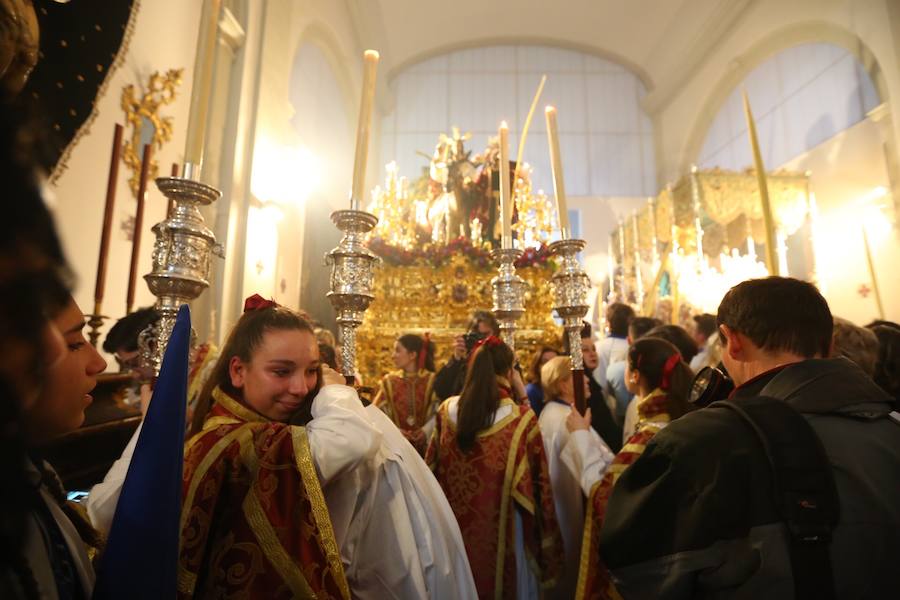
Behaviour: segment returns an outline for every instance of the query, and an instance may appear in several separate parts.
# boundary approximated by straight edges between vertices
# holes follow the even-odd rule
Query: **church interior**
[[[82,426],[51,444],[48,453],[68,490],[87,490],[102,479],[142,420],[132,367],[157,375],[179,305],[190,304],[193,345],[189,380],[212,364],[254,294],[307,315],[365,401],[378,401],[379,381],[395,366],[397,337],[412,333],[435,345],[435,366],[454,360],[455,344],[476,310],[492,311],[524,370],[541,347],[572,348],[573,373],[586,370],[577,347],[583,322],[591,326],[593,343],[610,336],[609,308],[624,303],[634,314],[695,332],[698,315],[714,315],[728,289],[747,280],[775,275],[814,283],[833,314],[861,327],[873,321],[900,322],[900,115],[900,13],[897,0],[517,0],[439,2],[408,0],[121,0],[113,7],[91,0],[1,2],[4,11],[33,11],[33,70],[5,89],[53,129],[52,155],[43,192],[76,283],[71,293],[87,319],[85,333],[107,363]],[[152,305],[164,316],[138,358],[124,357],[103,342],[118,319]],[[6,32],[4,46],[21,43]]]
[[[815,248],[813,261],[801,259],[799,250],[786,252],[787,274],[817,281],[835,313],[856,322],[900,318],[900,283],[891,266],[900,258],[896,225],[900,120],[892,119],[892,98],[900,97],[898,8],[894,2],[851,1],[731,2],[694,0],[685,2],[569,2],[552,9],[537,3],[457,3],[439,8],[419,2],[222,2],[214,52],[200,64],[213,69],[211,87],[202,115],[206,119],[202,179],[223,195],[201,210],[225,257],[212,259],[208,288],[192,305],[199,338],[220,341],[239,315],[242,299],[254,293],[306,310],[323,323],[334,324],[323,257],[341,238],[328,215],[348,206],[365,49],[380,52],[363,207],[388,175],[385,165],[395,164],[395,176],[418,181],[443,134],[468,136],[464,151],[482,155],[502,120],[508,121],[513,156],[540,78],[547,75],[538,106],[555,105],[559,111],[560,145],[573,233],[588,243],[581,259],[591,280],[594,323],[609,292],[610,272],[629,289],[613,286],[637,303],[630,219],[696,169],[749,173],[753,163],[741,98],[746,91],[754,117],[766,172],[805,175],[804,206],[815,206],[814,226],[802,234]],[[59,230],[79,281],[75,297],[83,308],[92,306],[114,125],[124,124],[125,152],[115,190],[102,310],[115,319],[125,314],[142,145],[153,137],[151,172],[156,177],[183,163],[201,19],[201,2],[175,8],[164,2],[136,2],[129,13],[118,16],[125,31],[121,45],[50,178]],[[152,270],[153,226],[166,217],[166,200],[150,179],[146,192],[133,307],[152,305],[156,300],[141,278]],[[538,111],[521,152],[532,173],[531,187],[554,199],[544,116]],[[708,313],[728,286],[692,279],[693,305]],[[707,235],[704,251],[714,261],[732,251],[717,223],[718,248]],[[736,282],[754,271],[754,265],[735,261],[725,279]],[[779,234],[795,233],[806,220],[806,209],[797,209]],[[640,266],[645,297],[656,274],[651,257]],[[77,62],[60,57],[51,67],[62,79]],[[627,241],[624,254],[612,242],[621,225]],[[79,12],[77,1],[47,9]],[[872,259],[867,263],[864,230]],[[70,41],[67,55],[79,52]]]

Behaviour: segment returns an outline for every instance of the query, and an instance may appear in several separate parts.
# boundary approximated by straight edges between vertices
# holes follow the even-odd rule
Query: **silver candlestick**
[[[327,295],[337,314],[336,320],[338,324],[341,344],[341,372],[350,383],[354,380],[356,371],[356,330],[362,323],[364,314],[373,299],[374,275],[374,265],[380,259],[364,245],[364,236],[376,226],[378,219],[372,214],[357,210],[342,210],[332,213],[331,219],[344,235],[338,246],[326,255],[326,264],[332,266],[331,281],[331,290]]]
[[[554,309],[558,317],[562,319],[570,349],[573,373],[575,376],[574,389],[576,397],[576,405],[581,413],[584,414],[584,391],[582,379],[584,368],[580,333],[583,326],[582,322],[589,308],[588,299],[590,288],[590,280],[577,259],[577,254],[585,248],[586,241],[577,239],[564,239],[552,243],[549,251],[561,259],[561,265],[551,278],[551,286],[554,298]]]
[[[154,374],[158,375],[164,353],[180,306],[197,298],[209,285],[211,255],[224,256],[223,248],[218,244],[212,231],[206,227],[199,206],[211,204],[222,195],[219,190],[189,178],[173,177],[156,178],[157,186],[167,199],[174,202],[174,208],[165,220],[153,226],[152,230],[156,237],[153,252],[153,270],[144,277],[151,291],[157,298],[155,308],[160,314],[160,320],[139,334],[139,345],[142,366],[153,369]]]
[[[491,251],[491,257],[497,262],[499,274],[491,279],[493,302],[492,310],[500,324],[501,336],[504,342],[515,352],[515,341],[516,321],[525,313],[524,296],[528,284],[516,273],[515,262],[524,254],[521,250],[510,248],[508,249],[495,249]]]

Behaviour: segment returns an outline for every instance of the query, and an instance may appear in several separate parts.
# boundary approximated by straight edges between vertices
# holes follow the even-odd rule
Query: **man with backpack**
[[[728,400],[678,418],[654,437],[641,457],[622,474],[611,496],[601,536],[601,553],[623,598],[892,598],[900,588],[900,571],[895,564],[900,553],[900,426],[891,412],[891,400],[858,366],[843,358],[829,358],[833,319],[825,300],[812,284],[789,278],[771,277],[743,282],[730,290],[720,304],[716,322],[724,345],[723,362],[737,387]]]

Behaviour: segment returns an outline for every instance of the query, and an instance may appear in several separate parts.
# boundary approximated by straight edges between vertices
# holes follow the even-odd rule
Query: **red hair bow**
[[[503,345],[503,341],[494,335],[490,335],[484,338],[483,338],[476,343],[473,348],[473,355],[474,351],[483,346],[492,347],[497,347]]]
[[[273,300],[269,300],[264,298],[258,294],[255,294],[245,299],[243,311],[245,313],[256,310],[259,310],[271,307],[278,307],[279,305]]]
[[[417,366],[419,370],[424,369],[427,355],[429,349],[430,341],[430,332],[425,332],[423,339],[423,344],[422,349],[419,354],[417,358]]]
[[[669,390],[670,382],[671,375],[676,365],[681,361],[681,357],[680,353],[675,353],[668,358],[663,367],[662,378],[661,377],[660,388],[663,390]]]

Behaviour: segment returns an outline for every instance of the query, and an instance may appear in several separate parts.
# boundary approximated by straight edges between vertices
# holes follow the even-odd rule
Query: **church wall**
[[[114,125],[125,122],[125,115],[120,106],[122,88],[131,83],[140,88],[154,71],[183,68],[184,72],[174,103],[161,107],[160,114],[174,118],[173,137],[155,157],[159,164],[160,174],[167,175],[173,162],[179,162],[183,154],[192,78],[196,39],[200,14],[200,3],[169,0],[142,1],[124,62],[110,77],[104,94],[97,101],[98,116],[74,148],[65,170],[52,190],[56,198],[55,216],[66,254],[78,278],[75,299],[86,314],[92,310],[94,286]],[[131,252],[130,234],[122,224],[135,215],[136,201],[127,183],[131,171],[120,164],[103,308],[103,313],[117,319],[125,313],[125,300]],[[149,227],[165,218],[166,200],[151,182],[146,202],[138,273],[140,277],[151,271],[152,234]],[[137,307],[151,305],[155,300],[142,279],[137,282],[135,303]],[[111,321],[103,326],[103,334],[110,329]],[[132,133],[126,129],[125,139]]]
[[[251,179],[259,171],[264,178],[273,173],[264,149],[270,140],[285,145],[293,142],[291,120],[296,116],[289,95],[292,62],[298,47],[306,39],[327,48],[330,63],[347,104],[345,128],[354,133],[361,74],[361,47],[344,2],[269,0],[264,3],[251,2],[244,14],[246,39],[237,52],[237,67],[230,93],[238,97],[228,108],[226,130],[235,149],[215,155],[234,162],[215,168],[224,197],[206,212],[207,222],[226,249],[228,261],[214,266],[211,289],[195,303],[195,324],[201,337],[219,342],[240,315],[243,298],[257,291],[293,308],[299,306],[306,214],[305,206],[256,196]],[[151,72],[183,67],[184,71],[175,102],[161,108],[161,115],[173,117],[173,137],[155,157],[163,175],[168,173],[172,163],[182,161],[201,3],[176,3],[169,0],[142,2],[123,65],[111,75],[105,94],[97,100],[98,116],[75,148],[64,172],[54,187],[58,225],[68,257],[80,279],[75,298],[86,313],[91,311],[113,125],[126,119],[120,107],[122,87],[145,84]],[[124,313],[131,244],[122,223],[134,215],[136,202],[126,182],[130,174],[121,163],[103,311],[113,319],[103,327],[103,333]],[[164,198],[151,182],[145,207],[135,307],[151,305],[155,300],[141,277],[150,271],[153,237],[150,228],[166,216]],[[342,157],[348,166],[326,184],[330,191],[309,200],[343,206],[350,184],[352,149]],[[326,209],[315,226],[320,231],[333,229]],[[290,157],[280,157],[280,173],[291,169]],[[369,160],[369,173],[377,173],[377,161]],[[262,257],[265,264],[261,274],[256,267]],[[378,117],[373,139],[377,139]]]
[[[819,285],[834,314],[862,325],[879,317],[872,283],[866,260],[862,231],[865,225],[868,234],[874,267],[887,320],[900,321],[900,283],[895,266],[900,263],[900,240],[889,231],[890,200],[886,197],[872,198],[873,190],[880,187],[886,190],[889,184],[877,123],[868,118],[784,165],[786,169],[811,172],[811,190],[815,193],[819,216],[816,229],[817,239],[815,244]]]
[[[657,137],[657,160],[658,182],[661,186],[676,179],[685,172],[696,159],[710,124],[724,101],[747,72],[782,49],[803,42],[825,41],[842,45],[862,58],[877,61],[880,76],[875,82],[883,99],[893,98],[891,105],[896,113],[900,93],[900,66],[887,5],[892,0],[796,0],[788,3],[775,0],[756,0],[745,12],[696,72],[692,74],[670,99],[655,110],[654,121]],[[893,131],[895,138],[900,138],[900,120],[894,118]],[[648,98],[648,106],[656,100],[652,93]],[[860,49],[858,40],[862,40],[866,48]]]
[[[316,185],[303,196],[285,194],[265,193],[271,186],[251,185],[252,205],[249,212],[253,225],[248,231],[243,283],[244,296],[258,292],[291,307],[300,307],[304,269],[315,269],[318,276],[324,276],[321,252],[312,257],[303,257],[308,236],[332,238],[336,231],[328,216],[333,208],[349,207],[348,194],[353,157],[352,151],[362,74],[362,53],[352,21],[344,3],[315,0],[303,1],[271,0],[267,3],[259,89],[259,103],[254,140],[253,173],[266,179],[285,177],[279,187],[289,190],[307,182],[302,176],[310,167],[279,160],[274,170],[265,164],[273,161],[271,148],[302,148],[310,153],[315,166]],[[307,133],[302,124],[310,123],[309,104],[302,100],[319,93],[319,80],[295,80],[294,66],[298,51],[305,42],[315,44],[326,56],[341,96],[330,91],[332,99],[346,106],[340,117],[344,122],[320,123],[316,132]],[[352,133],[349,150],[338,154],[321,146],[330,130]],[[368,170],[371,186],[378,175],[375,151],[370,149]],[[372,146],[377,136],[377,117]],[[300,99],[295,90],[300,87]]]

